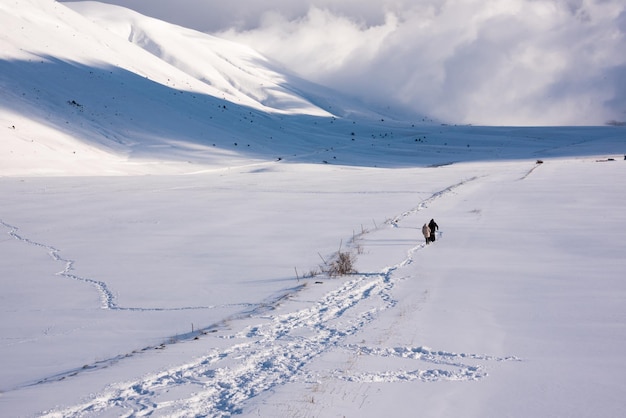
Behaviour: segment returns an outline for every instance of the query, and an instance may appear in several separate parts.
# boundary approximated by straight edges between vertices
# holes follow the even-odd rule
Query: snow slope
[[[213,96],[225,99],[234,103],[260,110],[285,114],[302,114],[327,117],[333,114],[314,104],[298,91],[298,84],[313,87],[319,91],[320,87],[295,78],[249,47],[144,16],[125,8],[94,2],[78,2],[65,4],[121,37],[138,46],[196,79],[206,84],[206,91]]]
[[[331,114],[300,94],[299,88],[313,89],[312,85],[275,71],[267,60],[248,48],[131,13],[110,5],[102,9],[95,3],[79,9],[120,15],[120,22],[130,33],[121,36],[98,25],[60,4],[45,0],[29,0],[0,5],[0,17],[6,30],[0,44],[1,86],[0,116],[6,139],[2,145],[3,170],[12,174],[113,174],[123,172],[151,173],[157,164],[159,171],[187,172],[195,170],[184,164],[222,167],[234,161],[276,157],[275,128],[285,114],[304,121],[314,117],[328,119]],[[165,150],[170,162],[184,162],[176,166],[152,159],[153,154],[163,155]],[[152,51],[176,51],[156,56],[128,41],[126,36]],[[51,161],[43,167],[40,162],[47,147],[57,151],[44,156]],[[299,141],[296,147],[316,147],[309,141]],[[241,156],[236,146],[251,148]]]
[[[145,17],[119,7],[94,3],[70,5],[90,17],[84,17],[58,3],[44,0],[32,0],[0,6],[1,18],[7,29],[2,41],[0,118],[6,138],[2,145],[3,171],[10,174],[88,175],[167,172],[182,173],[295,155],[306,157],[326,149],[329,130],[336,136],[334,143],[344,146],[352,139],[351,134],[376,135],[379,130],[352,126],[363,117],[370,119],[374,114],[359,103],[290,75],[247,47]],[[45,155],[46,165],[41,164],[41,155],[48,147],[57,152]],[[336,116],[351,117],[349,122],[337,122]]]
[[[24,0],[0,3],[0,54],[0,285],[0,411],[3,416],[362,416],[435,417],[624,416],[626,322],[625,245],[620,233],[626,226],[624,129],[620,127],[505,128],[438,125],[425,120],[402,120],[370,112],[354,101],[329,94],[328,90],[288,76],[249,49],[97,3],[64,5],[44,0]],[[357,273],[331,279],[321,271],[339,250],[353,255]],[[420,226],[433,217],[441,227],[436,243],[424,245]]]

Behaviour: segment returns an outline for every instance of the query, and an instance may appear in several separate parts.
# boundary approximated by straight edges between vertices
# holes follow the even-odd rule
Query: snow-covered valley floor
[[[378,103],[373,107],[296,77],[250,48],[98,2],[60,3],[50,0],[0,1],[0,269],[0,417],[232,416],[267,417],[626,417],[626,274],[626,160],[625,127],[491,127],[446,125]],[[338,252],[351,256],[356,272],[333,278],[323,273]],[[420,229],[433,217],[440,227],[436,242],[426,245]]]
[[[626,163],[589,157],[555,159],[467,163],[428,168],[385,169],[269,163],[263,170],[245,168],[200,175],[97,178],[3,178],[2,251],[3,303],[1,356],[3,364],[2,408],[10,417],[46,412],[45,416],[232,416],[380,416],[390,409],[395,416],[412,416],[417,408],[422,416],[617,416],[624,411],[623,392],[626,284],[623,279],[626,246],[621,236],[626,224],[622,186]],[[358,273],[337,278],[308,276],[340,247],[355,254]],[[441,228],[436,243],[425,246],[420,225],[435,217]]]

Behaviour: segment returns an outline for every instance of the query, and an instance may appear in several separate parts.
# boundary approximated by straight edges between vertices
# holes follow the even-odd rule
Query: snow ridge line
[[[86,283],[94,286],[100,295],[102,309],[124,311],[172,311],[195,310],[204,310],[220,308],[239,307],[246,307],[257,306],[250,304],[230,304],[220,305],[165,308],[122,307],[118,305],[112,292],[105,282],[84,277],[71,273],[74,269],[75,260],[64,258],[60,256],[60,250],[50,245],[37,242],[18,234],[19,228],[9,224],[0,219],[0,224],[9,230],[8,235],[22,243],[44,249],[53,260],[60,263],[64,263],[64,269],[54,275]]]

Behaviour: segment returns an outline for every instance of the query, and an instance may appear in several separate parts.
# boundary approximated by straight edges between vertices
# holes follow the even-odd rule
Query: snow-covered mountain
[[[141,15],[126,8],[95,2],[67,3],[67,5],[101,26],[149,52],[174,67],[182,71],[194,80],[198,80],[206,85],[198,87],[188,80],[189,86],[177,86],[181,88],[201,92],[245,106],[268,112],[329,116],[332,114],[317,105],[301,90],[304,82],[286,74],[284,69],[279,69],[266,58],[249,47]],[[169,79],[160,81],[176,87]]]
[[[624,416],[626,319],[624,180],[626,176],[624,128],[619,126],[529,128],[440,125],[419,117],[398,119],[289,74],[249,48],[98,3],[59,4],[51,0],[1,0],[0,7],[0,401],[1,416],[80,417],[125,416],[295,417],[304,416],[414,417],[447,417]],[[329,271],[341,259],[349,261],[355,273],[337,278]],[[431,218],[438,223],[436,242],[426,241],[421,229]]]
[[[444,127],[422,116],[401,114],[397,109],[373,109],[358,101],[297,77],[247,46],[150,18],[121,7],[95,2],[58,3],[52,0],[24,0],[0,3],[0,118],[0,175],[91,175],[192,173],[277,160],[310,163],[335,163],[344,165],[395,166],[435,165],[482,158],[488,153],[497,158],[531,157],[524,143],[534,134],[527,130],[503,128]],[[585,143],[585,134],[580,130],[569,130],[573,143]],[[470,142],[485,152],[467,153]],[[563,147],[542,136],[546,147]],[[580,153],[577,146],[566,154]],[[504,137],[508,146],[501,147]]]
[[[357,102],[294,76],[248,47],[144,16],[124,8],[95,2],[59,3],[49,0],[25,0],[0,4],[0,24],[4,28],[0,41],[0,124],[4,129],[1,160],[4,174],[103,174],[152,172],[157,164],[159,172],[193,171],[174,163],[196,163],[205,167],[221,167],[252,159],[280,158],[284,154],[310,153],[326,145],[329,134],[347,138],[346,128],[355,120],[343,121],[343,130],[329,124],[338,118],[357,117],[381,118]],[[316,132],[324,136],[324,145],[316,144]]]

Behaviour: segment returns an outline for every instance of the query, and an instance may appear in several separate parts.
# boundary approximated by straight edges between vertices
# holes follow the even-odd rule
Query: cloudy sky
[[[622,0],[233,0],[105,0],[157,18],[248,44],[305,78],[358,96],[369,102],[408,109],[450,123],[513,125],[603,124],[609,121],[626,121],[626,2]]]

